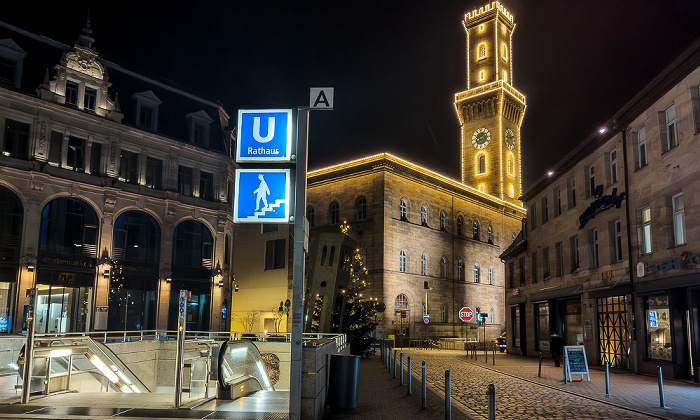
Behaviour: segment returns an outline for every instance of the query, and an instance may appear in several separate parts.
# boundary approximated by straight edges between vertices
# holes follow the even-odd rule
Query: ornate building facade
[[[193,331],[224,328],[232,251],[232,203],[234,167],[230,152],[232,144],[228,113],[218,104],[120,67],[99,57],[88,21],[75,44],[69,46],[0,22],[0,159],[0,333],[20,332],[24,329],[30,289],[36,288],[36,331],[40,333],[100,330],[176,329],[178,290],[188,289],[187,328]]]

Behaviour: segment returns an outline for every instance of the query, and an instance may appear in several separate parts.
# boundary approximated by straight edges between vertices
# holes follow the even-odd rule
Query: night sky
[[[465,37],[461,22],[465,13],[484,5],[485,1],[246,1],[210,1],[190,2],[145,0],[138,2],[55,2],[39,7],[32,1],[17,2],[4,10],[0,20],[67,44],[73,44],[89,14],[99,56],[152,78],[165,81],[206,98],[219,100],[233,117],[238,109],[307,107],[310,87],[331,86],[335,88],[335,110],[311,113],[309,165],[311,169],[385,151],[458,180],[459,176],[459,128],[453,105],[454,93],[466,90]],[[700,0],[505,0],[501,2],[515,16],[516,28],[513,36],[514,86],[528,98],[522,131],[524,188],[529,185],[609,118],[700,35]]]

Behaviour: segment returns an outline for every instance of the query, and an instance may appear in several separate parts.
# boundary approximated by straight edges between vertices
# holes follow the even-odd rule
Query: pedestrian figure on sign
[[[563,340],[556,330],[555,330],[550,337],[550,351],[555,362],[555,366],[558,367],[560,366],[560,359],[563,349]]]
[[[256,207],[255,211],[258,211],[260,208],[260,201],[262,200],[264,204],[263,210],[268,206],[267,197],[270,193],[268,186],[266,183],[262,174],[261,173],[258,177],[261,181],[258,188],[252,192],[257,195],[256,200]]]

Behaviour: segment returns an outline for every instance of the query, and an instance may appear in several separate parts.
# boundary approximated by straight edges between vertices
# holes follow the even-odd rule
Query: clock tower
[[[518,206],[523,205],[518,199],[521,194],[521,145],[520,130],[526,105],[524,96],[513,87],[512,46],[512,36],[515,26],[512,16],[499,1],[494,1],[465,15],[462,23],[466,33],[466,90],[455,95],[455,106],[461,130],[461,180],[463,184],[476,188],[485,193]]]

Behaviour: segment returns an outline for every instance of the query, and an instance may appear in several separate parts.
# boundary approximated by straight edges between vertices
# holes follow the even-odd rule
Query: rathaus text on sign
[[[236,162],[287,162],[291,160],[292,131],[292,109],[282,109],[280,110],[238,110],[238,120]]]

